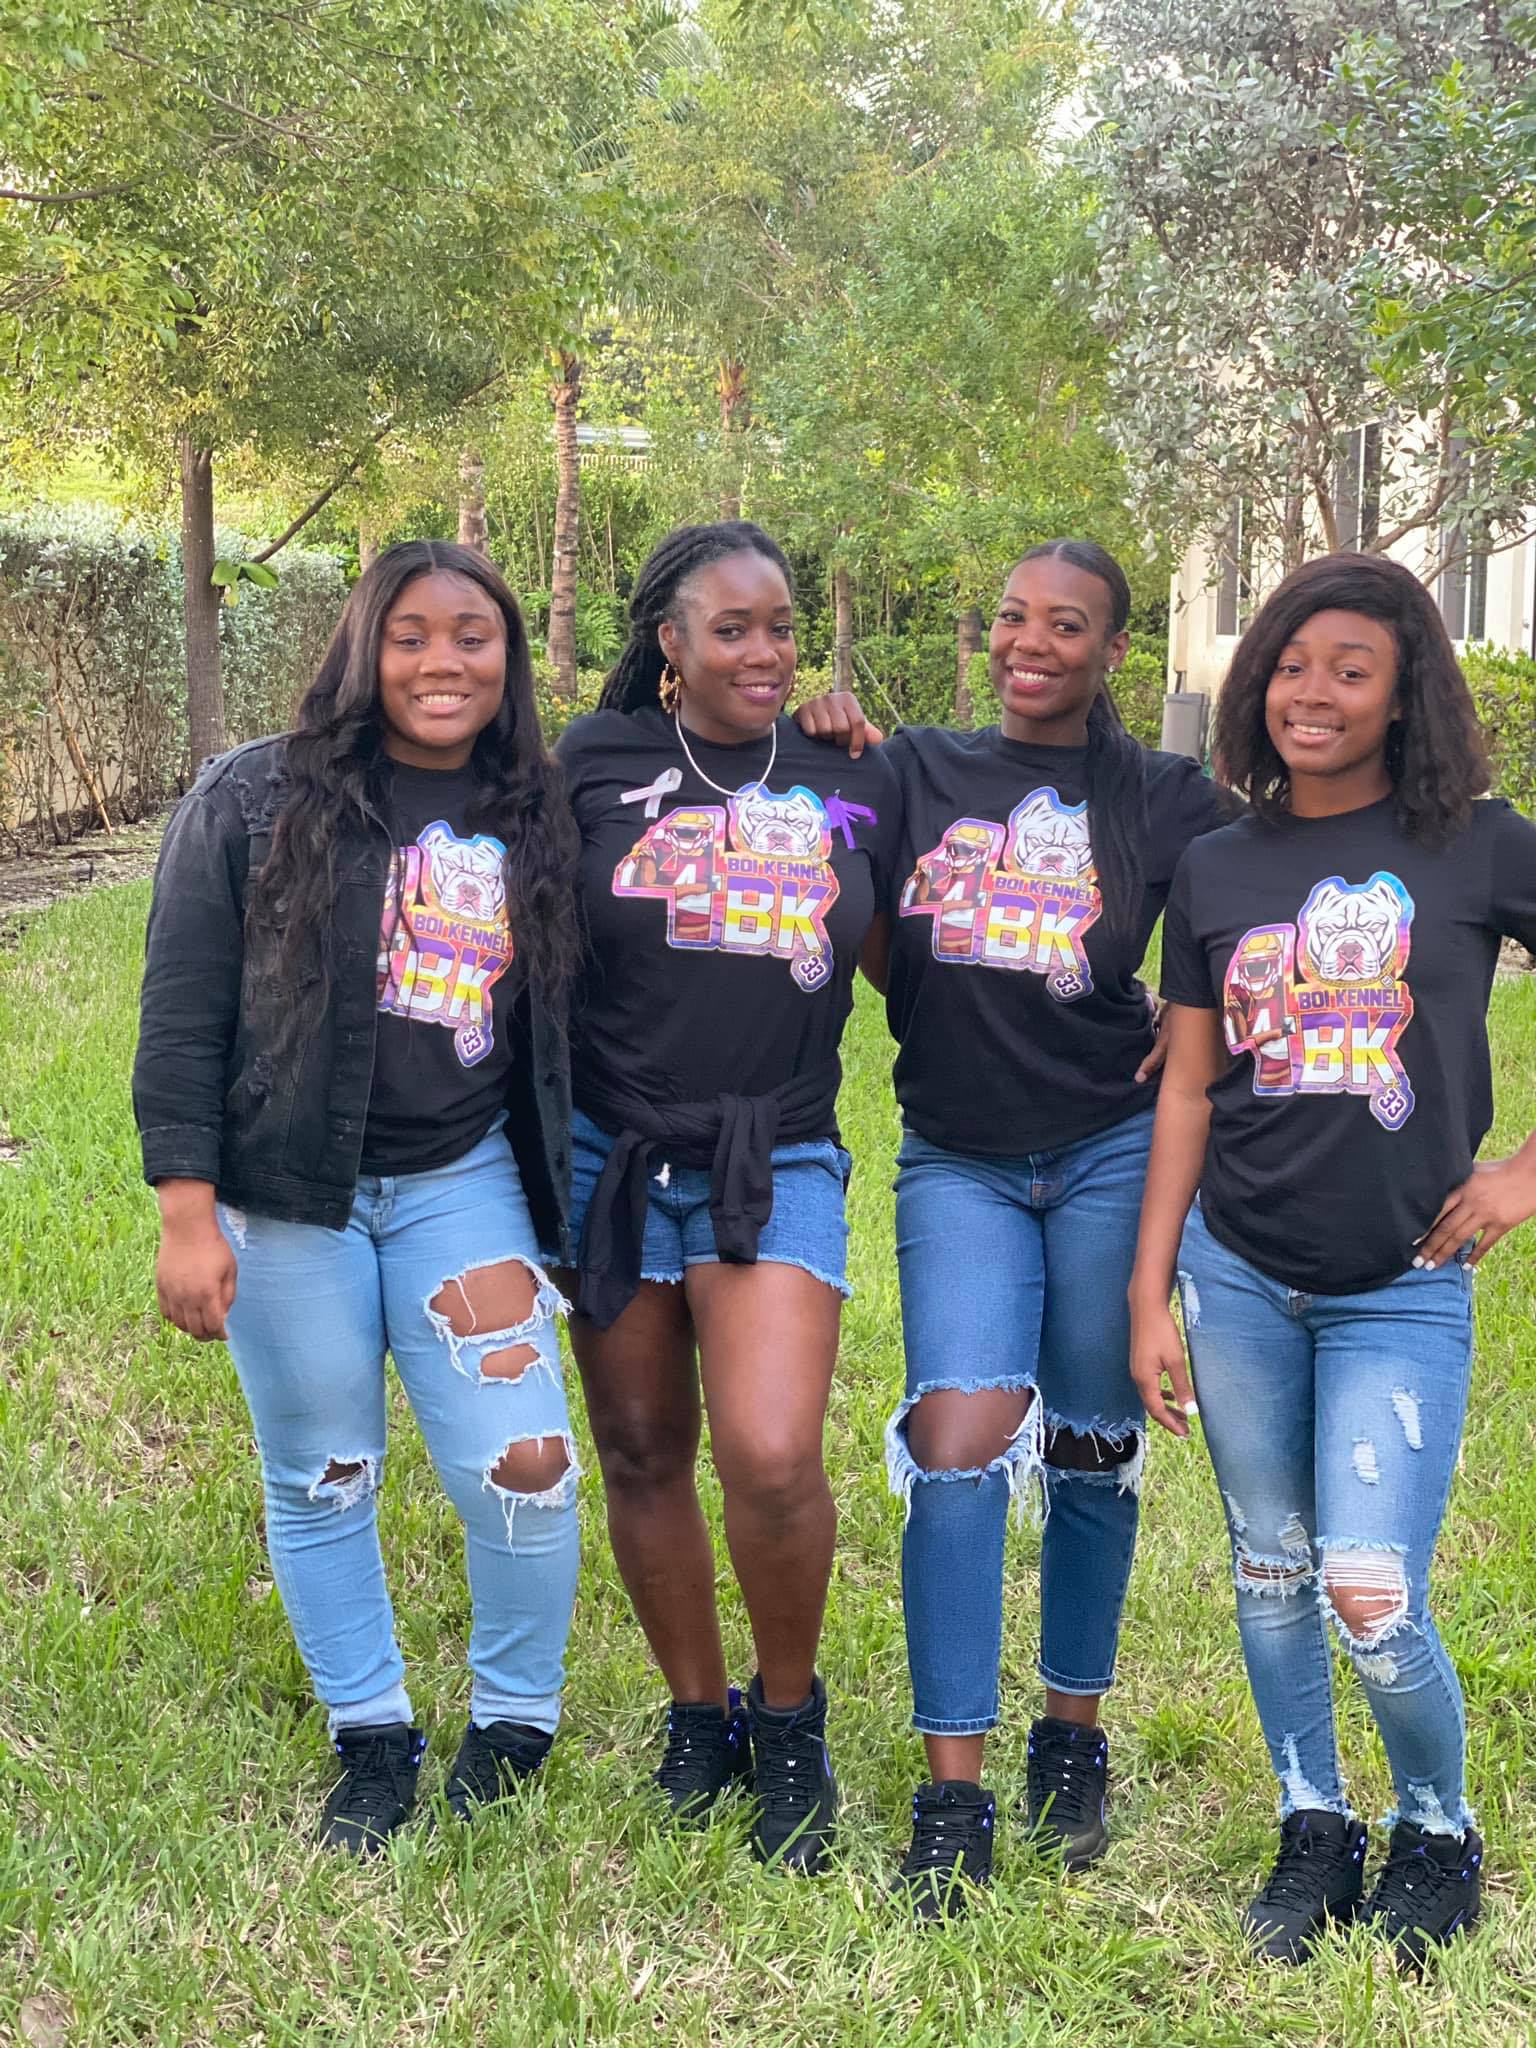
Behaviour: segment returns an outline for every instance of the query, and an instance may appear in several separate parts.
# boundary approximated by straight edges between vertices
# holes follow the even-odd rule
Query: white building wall
[[[1218,633],[1218,582],[1210,549],[1198,545],[1188,552],[1171,579],[1168,687],[1214,694],[1219,687],[1240,636]],[[1505,651],[1536,654],[1536,537],[1488,556],[1484,640]],[[1412,535],[1391,553],[1418,574],[1423,568],[1423,542]],[[1279,578],[1261,578],[1246,611],[1249,616]],[[1536,509],[1532,510],[1529,523],[1536,526]],[[1458,653],[1467,642],[1458,640]]]

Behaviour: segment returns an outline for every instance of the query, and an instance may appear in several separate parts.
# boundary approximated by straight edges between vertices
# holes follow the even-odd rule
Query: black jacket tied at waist
[[[835,1060],[764,1095],[721,1094],[711,1101],[655,1105],[620,1086],[581,1076],[578,1106],[600,1126],[618,1133],[589,1203],[579,1249],[578,1309],[602,1328],[610,1327],[633,1297],[642,1278],[642,1250],[653,1159],[710,1170],[709,1213],[721,1262],[755,1264],[760,1234],[773,1209],[773,1147],[836,1134],[835,1107],[841,1069]]]

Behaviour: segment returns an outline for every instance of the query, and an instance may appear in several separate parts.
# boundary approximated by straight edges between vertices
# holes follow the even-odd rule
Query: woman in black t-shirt
[[[898,1167],[896,1216],[907,1386],[886,1438],[891,1485],[907,1504],[902,1576],[916,1726],[923,1734],[932,1781],[918,1789],[905,1876],[919,1916],[962,1904],[951,1878],[987,1881],[996,1801],[981,1784],[985,1735],[998,1722],[1004,1537],[1010,1501],[1043,1499],[1040,1666],[1046,1709],[1029,1731],[1029,1823],[1072,1869],[1103,1854],[1108,1747],[1098,1710],[1113,1677],[1119,1625],[1136,1539],[1144,1443],[1143,1412],[1130,1377],[1126,1298],[1154,1104],[1154,1025],[1138,969],[1181,854],[1231,814],[1223,795],[1191,760],[1142,749],[1119,724],[1108,681],[1127,651],[1128,584],[1111,556],[1091,543],[1058,540],[1032,549],[1010,574],[991,628],[988,658],[1001,721],[982,730],[905,729],[882,748],[902,787],[902,840],[887,973],[871,958],[900,1048],[894,1077],[905,1126]]]
[[[414,1725],[379,1546],[375,1505],[385,1458],[388,1351],[464,1528],[473,1612],[470,1721],[444,1790],[460,1817],[539,1769],[557,1726],[577,1565],[576,1464],[562,1385],[555,1290],[539,1265],[539,1244],[563,1238],[569,1122],[564,990],[576,962],[575,831],[539,731],[526,633],[514,598],[487,561],[455,545],[408,542],[383,554],[354,588],[292,733],[239,748],[205,766],[165,835],[150,915],[133,1103],[163,1223],[156,1273],[161,1312],[193,1338],[228,1341],[259,1440],[272,1570],[344,1769],[325,1809],[321,1840],[355,1855],[375,1853],[412,1812],[425,1737]]]
[[[631,600],[632,637],[594,716],[575,721],[559,742],[581,834],[589,961],[574,1021],[573,1222],[580,1232],[578,1310],[571,1329],[605,1481],[614,1555],[673,1697],[658,1781],[675,1811],[699,1823],[730,1781],[751,1779],[758,1800],[753,1842],[759,1856],[817,1869],[832,1837],[837,1792],[824,1745],[826,1694],[814,1667],[837,1522],[822,1463],[822,1435],[845,1285],[844,1155],[837,1136],[838,1049],[860,949],[890,884],[896,792],[878,753],[851,762],[806,737],[781,713],[795,673],[792,595],[785,556],[760,528],[740,521],[676,531],[644,565]],[[703,1385],[731,1555],[748,1607],[759,1666],[744,1709],[728,1687],[714,1598],[714,1559],[695,1484]]]
[[[1132,1291],[1135,1377],[1150,1414],[1180,1437],[1196,1410],[1169,1301],[1176,1270],[1203,1427],[1226,1507],[1245,1660],[1282,1798],[1280,1854],[1245,1923],[1259,1953],[1296,1962],[1328,1922],[1363,1915],[1413,1961],[1472,1925],[1479,1911],[1482,1847],[1465,1794],[1465,1737],[1460,1687],[1427,1608],[1428,1578],[1461,1438],[1472,1358],[1471,1270],[1496,1240],[1536,1212],[1536,1138],[1509,1159],[1473,1165],[1493,1112],[1486,1013],[1501,936],[1536,944],[1536,828],[1501,801],[1478,801],[1488,770],[1472,703],[1433,600],[1408,570],[1381,558],[1341,555],[1299,569],[1264,606],[1238,649],[1218,707],[1217,756],[1254,811],[1189,851],[1169,901],[1163,953],[1169,1044]],[[1361,1876],[1368,1840],[1344,1793],[1330,1695],[1329,1621],[1360,1677],[1385,1745],[1399,1803],[1385,1862],[1367,1902]]]

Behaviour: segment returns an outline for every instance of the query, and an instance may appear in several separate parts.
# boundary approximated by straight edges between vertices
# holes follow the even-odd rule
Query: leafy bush
[[[1123,721],[1133,736],[1148,747],[1157,748],[1161,743],[1163,705],[1167,687],[1165,652],[1134,644],[1113,681],[1113,693]]]
[[[1536,815],[1536,659],[1485,646],[1468,648],[1461,663],[1492,748],[1494,771],[1493,789],[1528,815]]]
[[[185,787],[188,774],[180,551],[174,537],[94,509],[47,509],[0,516],[0,836],[14,845],[66,839],[106,819],[115,825],[142,817]],[[232,744],[285,726],[297,696],[313,675],[345,594],[341,563],[327,554],[285,550],[279,584],[270,590],[242,584],[240,604],[220,608],[228,735]],[[224,530],[215,537],[220,558],[239,559],[250,552],[244,537]]]

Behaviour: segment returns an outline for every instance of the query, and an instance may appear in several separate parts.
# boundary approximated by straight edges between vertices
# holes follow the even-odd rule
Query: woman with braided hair
[[[760,1859],[814,1872],[832,1842],[837,1792],[825,1745],[827,1695],[815,1667],[837,1520],[822,1461],[822,1436],[845,1287],[847,1158],[837,1133],[838,1051],[859,954],[892,883],[895,786],[877,752],[855,762],[804,736],[783,714],[796,664],[791,576],[783,551],[755,524],[734,521],[677,529],[644,564],[630,602],[631,636],[594,715],[576,720],[558,743],[582,840],[581,891],[589,933],[588,963],[573,1016],[573,1227],[580,1239],[572,1336],[604,1478],[614,1556],[672,1696],[658,1782],[675,1814],[698,1826],[733,1781],[755,1792],[754,1848]],[[724,1497],[726,1539],[751,1622],[758,1667],[744,1703],[728,1683],[714,1596],[715,1564],[694,1476],[704,1412]]]

